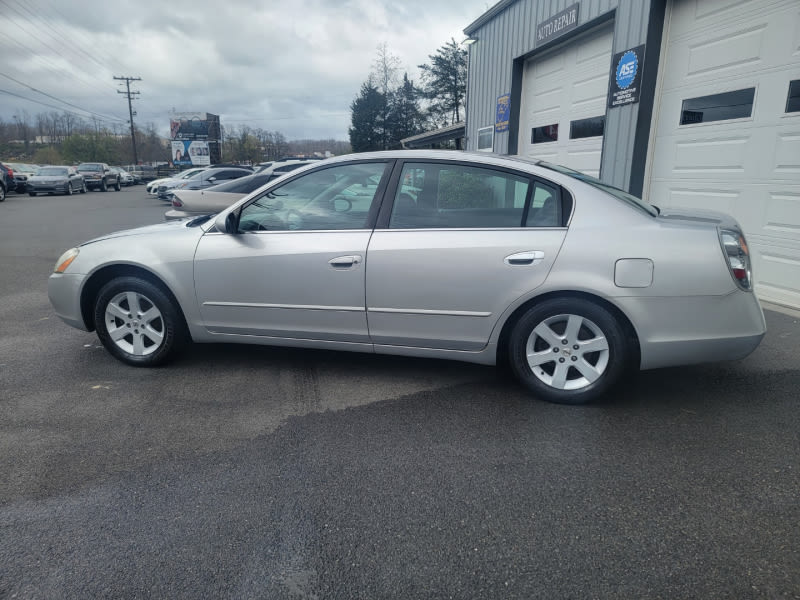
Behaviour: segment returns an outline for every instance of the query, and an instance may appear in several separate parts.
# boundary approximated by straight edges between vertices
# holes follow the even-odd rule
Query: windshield
[[[618,188],[609,185],[593,177],[566,167],[549,163],[540,160],[537,165],[569,176],[588,184],[617,198],[652,216],[658,216],[658,209],[651,205],[644,202],[640,199]]]
[[[191,169],[181,173],[176,176],[177,179],[190,179],[205,171],[205,169]]]
[[[45,167],[37,170],[36,175],[43,176],[67,176],[68,172],[67,168],[59,167]]]
[[[77,170],[82,171],[102,171],[102,165],[98,164],[82,164],[77,167]]]

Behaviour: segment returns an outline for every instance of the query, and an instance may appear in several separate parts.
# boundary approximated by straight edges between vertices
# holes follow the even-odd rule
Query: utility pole
[[[127,77],[123,76],[119,77],[115,76],[112,79],[117,80],[125,81],[126,85],[127,91],[118,90],[118,93],[126,95],[128,100],[130,119],[130,127],[134,159],[134,164],[138,164],[138,157],[136,145],[134,124],[133,117],[135,113],[132,109],[132,100],[134,96],[140,95],[140,91],[130,91],[130,81],[141,81],[141,77]]]

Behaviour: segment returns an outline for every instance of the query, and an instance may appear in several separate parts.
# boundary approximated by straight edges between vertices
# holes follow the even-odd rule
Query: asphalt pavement
[[[502,370],[447,361],[232,345],[194,346],[172,366],[151,370],[130,368],[112,359],[93,335],[72,329],[53,316],[45,283],[58,255],[68,247],[110,231],[160,221],[167,205],[147,196],[141,187],[56,198],[11,195],[0,206],[0,598],[468,598],[800,598],[800,312],[766,310],[769,332],[760,347],[746,360],[640,373],[604,402],[584,407],[557,406],[532,399]]]

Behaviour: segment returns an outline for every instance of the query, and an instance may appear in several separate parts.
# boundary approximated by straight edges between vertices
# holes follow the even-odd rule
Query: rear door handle
[[[362,256],[358,255],[348,255],[344,256],[335,257],[327,262],[334,268],[340,269],[349,268],[357,265],[362,262]]]
[[[541,262],[544,258],[544,251],[524,251],[507,256],[504,260],[505,263],[512,266],[520,266],[535,265]]]

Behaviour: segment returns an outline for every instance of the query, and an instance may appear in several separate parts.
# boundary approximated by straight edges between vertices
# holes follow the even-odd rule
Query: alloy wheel
[[[107,304],[105,310],[105,324],[108,334],[115,345],[122,350],[135,356],[147,356],[158,350],[164,341],[165,331],[165,322],[162,314],[152,301],[141,293],[129,291],[116,294]]]

